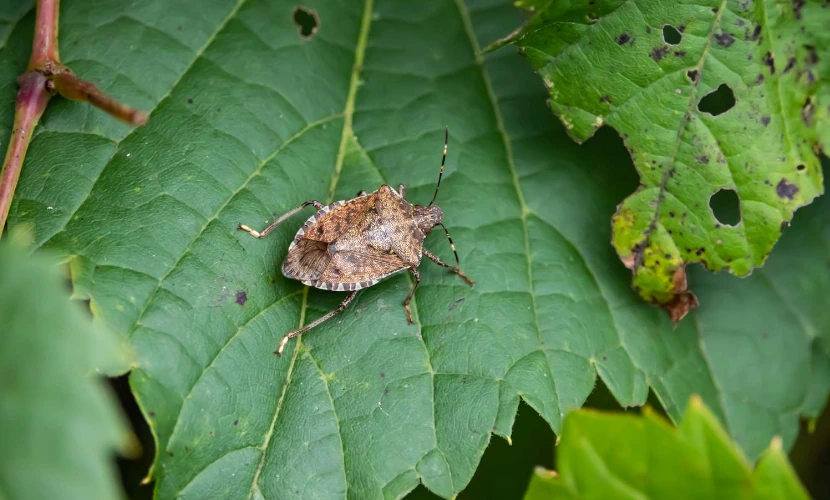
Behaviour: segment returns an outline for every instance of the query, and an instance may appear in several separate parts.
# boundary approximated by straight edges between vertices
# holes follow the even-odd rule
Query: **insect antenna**
[[[456,263],[456,269],[460,268],[460,263],[458,255],[453,241],[447,229],[442,222],[437,225],[440,225],[444,230],[449,242],[455,257]]]
[[[442,159],[439,174],[438,182],[432,199],[428,206],[428,207],[433,205],[437,196],[442,178],[444,169],[445,162],[447,154],[448,144],[448,128],[449,127],[445,126],[445,140]]]

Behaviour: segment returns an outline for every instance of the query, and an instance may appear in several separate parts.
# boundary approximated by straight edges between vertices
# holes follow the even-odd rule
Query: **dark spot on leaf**
[[[670,260],[671,259],[671,255],[667,253],[666,252],[665,257],[666,260]]]
[[[233,425],[236,426],[238,425],[238,419],[236,419],[235,421],[234,419]]]
[[[790,226],[790,223],[787,221],[785,220],[781,222],[780,227],[780,231],[783,232],[786,228]]]
[[[609,96],[608,95],[604,95],[600,97],[599,102],[602,103],[610,103],[611,100]]]
[[[705,251],[705,248],[701,247],[695,252],[697,256],[701,256]]]
[[[174,455],[175,454],[171,451],[168,451],[167,454],[169,457],[173,457]]]
[[[755,80],[755,83],[758,85],[762,84],[764,81],[764,75],[761,73],[759,73]]]
[[[806,45],[804,46],[808,53],[807,57],[804,61],[809,65],[815,65],[819,60],[816,50],[815,46],[811,45]]]
[[[769,125],[770,121],[770,116],[762,116],[761,118],[761,122],[765,127]]]
[[[381,378],[385,378],[385,374],[384,372],[380,372],[380,374],[379,374]]]
[[[798,171],[802,171],[805,170],[806,166],[804,164],[800,164],[796,167]]]
[[[721,189],[710,197],[709,205],[713,215],[719,223],[726,225],[733,226],[739,224],[741,220],[740,205],[740,199],[736,191],[729,189]]]
[[[728,33],[723,32],[713,35],[718,45],[728,48],[735,42],[734,36]]]
[[[189,104],[193,104],[193,102],[194,102],[192,98],[188,98],[190,99],[187,99],[187,103]]]
[[[185,453],[189,453],[189,448],[190,447],[186,446],[184,448]]]
[[[780,182],[776,186],[776,191],[777,195],[781,198],[786,198],[792,200],[799,190],[798,186],[789,183],[786,179],[782,178]]]
[[[182,31],[182,27],[180,24],[178,27],[177,25],[177,30],[180,31]]]
[[[247,300],[247,295],[245,291],[239,290],[236,294],[236,298],[235,300],[238,305],[243,306],[244,306]]]
[[[681,32],[673,26],[669,25],[664,25],[662,32],[664,41],[668,44],[673,45],[677,45],[681,42],[682,38]]]
[[[618,45],[622,45],[626,43],[631,39],[630,35],[626,33],[622,33],[617,37],[616,42]]]
[[[718,7],[714,7],[713,9],[712,7],[712,12],[716,14],[718,13],[719,9]]]
[[[686,52],[684,51],[674,51],[674,55],[677,57],[682,57],[686,55]]]
[[[651,50],[649,55],[655,62],[659,62],[668,52],[669,48],[665,46],[661,47],[656,47]]]
[[[745,22],[742,18],[738,18],[736,22],[736,25],[740,27],[740,26],[744,26]]]
[[[709,157],[704,155],[702,156],[700,156],[696,157],[696,161],[699,163],[703,163],[704,164],[709,163]]]
[[[759,24],[754,27],[754,29],[752,33],[748,38],[750,41],[754,41],[759,40],[761,32],[762,29],[760,24]]]
[[[792,58],[789,58],[785,67],[782,73],[786,73],[790,71],[794,66],[795,62],[795,58],[790,57]]]
[[[209,434],[210,437],[214,437],[215,434],[214,431],[210,431]]]
[[[315,35],[319,27],[320,21],[319,17],[316,11],[301,6],[294,8],[293,15],[293,21],[298,27],[298,32],[302,39],[310,39]]]
[[[736,101],[732,90],[727,84],[722,84],[714,91],[709,93],[700,100],[698,107],[698,111],[709,113],[714,116],[717,116],[724,113],[736,105]]]
[[[389,390],[388,387],[384,389],[384,394],[388,394]]]
[[[155,417],[156,413],[153,411],[152,411],[148,412],[148,413],[150,417]]]
[[[769,52],[765,53],[762,59],[763,64],[764,64],[769,67],[771,74],[775,74],[775,71],[774,58],[771,53],[772,52]]]
[[[802,17],[801,12],[802,7],[803,8],[804,4],[804,0],[794,0],[793,5],[793,12],[796,19],[801,20]]]
[[[698,70],[688,70],[687,72],[687,76],[692,83],[696,82],[699,75],[699,74]]]
[[[670,211],[669,214],[669,216],[673,218],[675,217],[675,213],[672,211]]]

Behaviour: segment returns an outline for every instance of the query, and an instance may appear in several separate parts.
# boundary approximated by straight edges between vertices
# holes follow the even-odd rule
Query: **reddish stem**
[[[41,73],[34,70],[23,74],[19,79],[20,88],[15,105],[15,119],[10,142],[0,175],[0,231],[4,227],[15,189],[34,128],[45,109],[50,97],[46,89],[46,77]]]
[[[58,32],[59,0],[39,0],[37,6],[37,12],[32,53],[29,63],[28,70],[44,70],[50,62],[59,62],[58,42],[57,41]]]
[[[145,113],[120,103],[102,92],[98,87],[75,76],[70,69],[60,63],[57,38],[60,0],[38,0],[32,52],[27,70],[18,80],[20,87],[15,105],[15,121],[10,142],[0,175],[0,238],[2,236],[12,199],[33,131],[44,111],[52,94],[56,91],[70,99],[87,102],[128,123],[135,125],[143,125],[149,116]]]
[[[129,124],[136,125],[144,125],[148,118],[148,114],[119,102],[106,94],[92,83],[81,79],[76,76],[70,70],[67,69],[53,76],[49,86],[68,99],[90,103],[94,106],[105,111],[109,114]]]

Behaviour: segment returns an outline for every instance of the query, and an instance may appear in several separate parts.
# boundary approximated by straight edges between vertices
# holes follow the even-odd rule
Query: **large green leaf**
[[[79,304],[68,301],[55,261],[40,256],[27,258],[25,249],[5,241],[0,247],[0,329],[3,345],[0,351],[0,496],[5,500],[37,500],[41,499],[102,500],[122,497],[114,469],[113,452],[127,447],[129,435],[111,396],[95,375],[96,370],[123,370],[128,360],[118,336],[94,324]]]
[[[663,419],[647,410],[643,418],[631,415],[607,414],[586,410],[571,412],[565,420],[562,441],[558,451],[559,474],[539,468],[531,481],[524,500],[578,499],[582,498],[647,499],[778,499],[783,500],[808,499],[807,495],[782,450],[780,439],[774,439],[753,470],[743,455],[733,445],[711,412],[696,397],[686,411],[678,428],[673,428]]]
[[[701,395],[751,457],[757,456],[775,433],[792,443],[800,414],[814,415],[826,400],[829,358],[815,338],[828,335],[830,318],[819,297],[829,288],[826,217],[817,210],[794,225],[792,253],[811,275],[769,267],[741,283],[727,277],[691,276],[710,305],[675,331],[665,315],[640,302],[610,244],[609,214],[636,182],[626,151],[614,133],[601,133],[589,147],[575,146],[545,107],[545,91],[524,59],[508,50],[481,59],[475,51],[521,23],[520,11],[503,1],[355,2],[314,1],[305,5],[319,14],[319,31],[303,40],[293,22],[294,3],[262,0],[205,2],[148,0],[125,9],[122,1],[66,1],[61,17],[62,57],[76,72],[121,99],[153,111],[149,125],[132,131],[88,106],[55,99],[35,134],[9,223],[32,225],[37,246],[58,250],[71,259],[76,296],[89,298],[96,314],[130,339],[138,358],[130,382],[157,438],[156,485],[158,498],[286,498],[300,497],[399,498],[420,482],[446,498],[465,487],[493,433],[508,435],[521,397],[559,431],[563,413],[584,403],[599,375],[622,405],[643,404],[650,385],[676,418],[693,392]],[[291,343],[282,359],[272,354],[284,332],[337,306],[342,294],[310,290],[280,276],[279,265],[302,216],[262,241],[235,230],[239,222],[257,226],[308,199],[342,199],[385,182],[407,184],[409,199],[426,204],[434,188],[446,123],[451,131],[447,170],[438,201],[475,288],[427,262],[422,266],[423,284],[415,297],[416,326],[407,326],[401,303],[412,283],[403,275],[366,290],[345,314]],[[18,24],[0,55],[0,67],[21,69],[32,28],[31,14]],[[426,246],[449,261],[453,257],[442,235],[432,235]],[[3,124],[10,124],[10,107],[3,107]]]
[[[830,30],[830,9],[822,2],[714,0],[677,3],[671,0],[584,0],[576,1],[526,0],[525,5],[537,11],[532,20],[512,37],[544,79],[550,93],[550,106],[576,140],[584,141],[605,123],[621,132],[641,177],[641,186],[621,204],[614,218],[614,244],[621,259],[634,274],[633,287],[647,300],[661,304],[678,320],[696,303],[686,288],[685,265],[700,262],[713,271],[727,270],[742,277],[763,263],[796,209],[810,202],[823,191],[819,151],[830,148]],[[732,219],[715,204],[723,189],[738,198],[739,212]]]

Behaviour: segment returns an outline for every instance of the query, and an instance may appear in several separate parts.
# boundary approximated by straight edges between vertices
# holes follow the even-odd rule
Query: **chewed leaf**
[[[532,20],[509,39],[530,59],[550,91],[550,105],[575,140],[583,142],[605,123],[620,132],[641,176],[641,187],[621,204],[613,220],[613,243],[623,263],[633,272],[633,286],[646,301],[662,305],[676,321],[697,303],[686,285],[685,266],[697,262],[712,271],[726,270],[743,277],[763,263],[794,212],[822,193],[822,173],[817,154],[827,148],[830,135],[827,118],[830,101],[830,35],[824,27],[830,24],[830,9],[818,2],[793,2],[712,0],[685,4],[666,0],[586,1],[571,2],[525,1],[522,5],[536,13]],[[737,197],[732,219],[720,218],[713,196],[730,191]]]
[[[780,438],[774,438],[753,469],[740,451],[736,448],[712,413],[695,396],[676,429],[650,411],[645,411],[644,417],[582,410],[570,413],[565,420],[562,440],[558,450],[558,473],[537,468],[523,500],[545,500],[603,498],[627,499],[660,498],[692,499],[696,498],[743,499],[777,499],[808,500],[808,496],[782,450]]]

